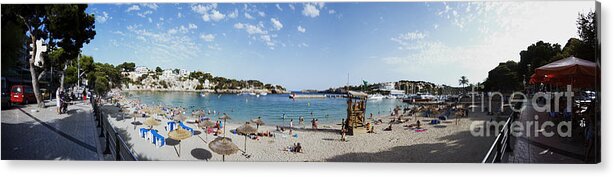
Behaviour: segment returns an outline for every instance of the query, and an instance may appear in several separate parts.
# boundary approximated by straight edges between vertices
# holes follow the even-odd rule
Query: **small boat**
[[[257,93],[251,92],[250,91],[249,95],[255,96],[256,94]]]
[[[259,95],[264,96],[268,95],[267,94],[266,92],[262,92],[260,93],[259,94]]]
[[[384,98],[384,96],[380,94],[376,94],[372,95],[368,95],[368,99],[373,100],[380,100]]]
[[[201,98],[202,97],[205,97],[209,94],[204,93],[200,93]]]
[[[396,99],[397,97],[393,95],[387,95],[383,97],[386,99]]]

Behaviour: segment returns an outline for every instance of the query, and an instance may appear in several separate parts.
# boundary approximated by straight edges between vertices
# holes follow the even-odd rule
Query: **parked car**
[[[32,87],[28,85],[15,85],[11,87],[10,100],[11,103],[24,104],[28,104],[32,102],[36,102],[36,98]]]

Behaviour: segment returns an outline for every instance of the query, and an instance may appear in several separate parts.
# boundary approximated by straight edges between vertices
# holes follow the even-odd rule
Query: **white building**
[[[381,90],[390,91],[395,89],[395,83],[393,82],[385,82],[387,83],[382,83],[381,82],[380,87],[379,89]]]
[[[203,86],[205,88],[210,88],[210,81],[207,79],[205,79]]]
[[[179,75],[181,76],[185,76],[189,74],[188,70],[184,69],[182,69],[179,71]]]
[[[174,75],[173,70],[171,69],[167,69],[163,71],[162,75],[166,77],[170,77]]]
[[[135,70],[136,74],[140,75],[145,74],[149,72],[149,69],[147,67],[143,66],[139,66],[135,68]]]

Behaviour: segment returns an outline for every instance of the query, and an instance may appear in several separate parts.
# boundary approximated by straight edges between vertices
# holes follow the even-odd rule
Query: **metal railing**
[[[104,150],[103,154],[111,154],[114,160],[119,161],[138,161],[138,159],[130,149],[126,143],[126,141],[122,138],[118,132],[109,122],[106,116],[102,113],[98,104],[92,101],[92,104],[96,118],[97,123],[97,127],[100,127],[100,137],[104,137],[105,150]]]
[[[482,161],[482,163],[501,163],[507,153],[512,151],[511,134],[511,127],[512,123],[519,114],[514,112],[509,115],[506,122],[502,128],[485,156]],[[490,128],[489,126],[485,128]]]

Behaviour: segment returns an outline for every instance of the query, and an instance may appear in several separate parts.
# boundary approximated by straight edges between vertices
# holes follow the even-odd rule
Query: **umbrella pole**
[[[225,155],[223,155],[223,163],[225,160]]]
[[[181,141],[179,141],[179,152],[178,157],[180,157],[181,151]]]
[[[246,145],[247,135],[245,134],[244,148],[244,151],[247,152],[246,149]]]

